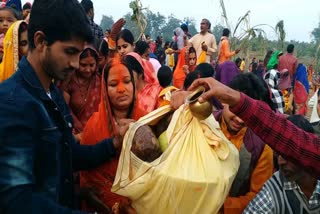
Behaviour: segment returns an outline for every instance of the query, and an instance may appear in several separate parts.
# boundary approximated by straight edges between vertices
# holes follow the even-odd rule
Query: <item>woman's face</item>
[[[0,13],[0,33],[6,34],[7,31],[12,24],[16,21],[17,21],[17,20],[14,15],[10,11],[6,10],[1,10]]]
[[[127,67],[121,64],[119,64],[110,68],[108,78],[107,86],[107,90],[108,96],[110,100],[111,106],[119,110],[127,110],[130,106],[133,100],[133,90],[134,88],[129,71]]]
[[[96,72],[97,64],[96,59],[92,56],[87,56],[87,57],[80,59],[79,65],[79,69],[77,70],[77,74],[81,77],[87,79],[91,78],[94,73]]]
[[[196,64],[196,53],[193,52],[189,54],[189,65],[192,66]]]
[[[26,56],[28,52],[28,45],[27,30],[26,30],[22,32],[19,37],[19,53],[20,59],[22,56]]]
[[[117,46],[118,52],[120,56],[120,57],[124,57],[125,56],[129,53],[134,51],[134,46],[120,38],[117,42]]]

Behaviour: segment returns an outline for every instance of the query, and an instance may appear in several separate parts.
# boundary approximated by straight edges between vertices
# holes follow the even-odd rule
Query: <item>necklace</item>
[[[89,93],[90,82],[92,81],[88,80],[87,80],[82,83],[80,81],[77,75],[76,76],[76,84],[78,85],[79,89],[80,95],[83,101],[85,102],[87,101],[88,91]]]

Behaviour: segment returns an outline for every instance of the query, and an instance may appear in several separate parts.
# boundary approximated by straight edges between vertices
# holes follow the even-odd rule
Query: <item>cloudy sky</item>
[[[274,27],[279,20],[284,20],[285,29],[287,34],[287,40],[310,41],[311,39],[310,32],[316,27],[317,27],[320,20],[320,0],[232,0],[224,0],[225,5],[228,17],[232,27],[234,27],[239,17],[244,15],[249,10],[251,11],[250,18],[251,26],[258,24],[268,24]],[[205,17],[209,19],[213,25],[218,24],[224,24],[221,15],[221,8],[219,4],[220,0],[196,0],[192,1],[182,0],[141,0],[143,7],[147,7],[154,12],[159,12],[166,16],[172,14],[174,14],[177,18],[182,19],[185,17],[194,17],[197,21],[196,25],[199,29],[201,18]],[[117,0],[113,1],[105,0],[93,0],[95,11],[95,19],[96,23],[100,24],[102,15],[114,16],[113,17],[115,21],[130,11],[129,4],[131,0]],[[271,29],[265,28],[269,38],[274,38],[274,34]],[[22,0],[22,2],[26,2],[26,0]]]

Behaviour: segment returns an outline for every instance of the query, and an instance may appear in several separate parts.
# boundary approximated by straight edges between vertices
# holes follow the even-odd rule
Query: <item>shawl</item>
[[[0,83],[12,76],[15,71],[16,71],[18,67],[19,57],[19,38],[18,31],[21,23],[27,23],[24,21],[17,21],[11,25],[6,34],[4,39],[3,46],[3,53],[4,51],[2,63],[0,65]]]
[[[111,138],[116,135],[115,122],[107,93],[107,87],[104,78],[101,78],[101,97],[99,106],[98,111],[93,114],[88,121],[83,131],[82,139],[81,144],[88,145],[94,145],[106,138]],[[80,173],[80,183],[81,187],[92,187],[97,189],[101,194],[99,197],[107,206],[111,207],[117,202],[123,199],[123,197],[111,192],[111,188],[115,177],[118,163],[119,154],[110,161],[100,166],[95,169],[88,171],[84,171]],[[136,120],[145,115],[145,112],[140,109],[134,104],[134,109],[131,118]],[[94,211],[89,208],[88,206],[89,210]]]
[[[173,84],[176,88],[181,89],[183,88],[186,75],[183,69],[183,66],[186,65],[186,61],[187,61],[186,57],[188,57],[187,54],[187,48],[189,47],[183,47],[185,48],[181,49],[180,54],[179,53],[177,64],[173,74]],[[189,65],[189,71],[194,71],[195,67],[196,66],[190,67]]]
[[[155,75],[155,73],[152,64],[148,61],[144,59],[138,54],[134,52],[133,52],[126,54],[133,57],[139,62],[142,67],[144,71],[144,77],[145,85],[143,89],[137,93],[137,103],[139,107],[143,110],[148,113],[156,109],[157,108],[158,100],[158,96],[162,88],[159,84],[159,83]]]
[[[275,51],[272,55],[269,61],[268,62],[267,66],[267,70],[274,69],[274,66],[279,64],[279,62],[278,58],[279,54],[283,53],[282,52],[278,50],[279,51]]]

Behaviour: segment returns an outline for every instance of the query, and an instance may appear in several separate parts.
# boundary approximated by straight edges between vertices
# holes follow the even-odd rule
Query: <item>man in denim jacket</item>
[[[82,213],[78,211],[72,211],[73,180],[72,175],[73,170],[86,170],[97,166],[110,159],[115,154],[115,150],[121,146],[121,138],[107,139],[94,146],[84,146],[76,143],[71,131],[73,124],[71,115],[60,91],[53,85],[52,80],[64,80],[68,74],[79,67],[79,56],[84,47],[86,42],[92,40],[92,33],[86,15],[77,0],[35,0],[32,9],[28,32],[29,52],[27,57],[21,59],[18,69],[14,75],[6,81],[0,84],[0,213]]]

